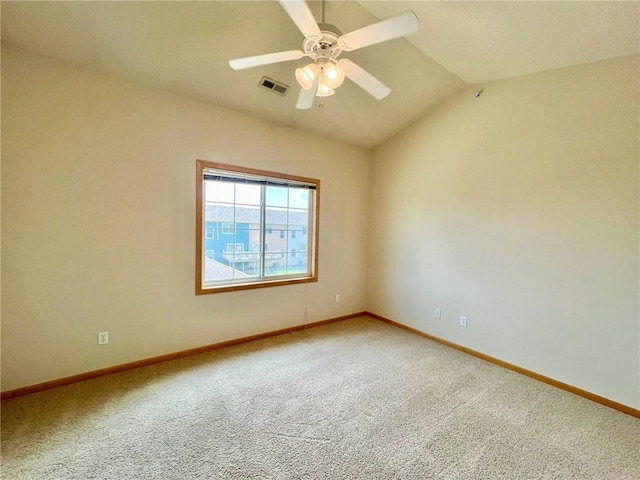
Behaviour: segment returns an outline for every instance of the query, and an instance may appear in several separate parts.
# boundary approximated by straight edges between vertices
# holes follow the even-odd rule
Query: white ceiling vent
[[[259,86],[275,93],[284,97],[290,86],[286,85],[282,83],[265,76],[263,76],[259,83]]]

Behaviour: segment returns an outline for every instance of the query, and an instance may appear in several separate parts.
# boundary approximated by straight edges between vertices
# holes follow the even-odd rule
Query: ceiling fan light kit
[[[324,75],[321,75],[318,79],[318,87],[316,92],[316,96],[321,97],[325,97],[333,95],[335,92],[327,83]]]
[[[302,88],[308,90],[312,88],[314,81],[318,74],[317,64],[313,63],[308,65],[303,68],[299,68],[295,70],[295,75],[296,79]]]
[[[345,76],[344,71],[340,66],[334,64],[330,64],[324,69],[324,73],[328,83],[332,88],[336,88],[342,84],[344,80]]]
[[[338,87],[343,83],[345,76],[344,71],[340,65],[331,63],[325,63],[320,66],[316,63],[312,63],[302,68],[296,69],[295,74],[296,79],[302,88],[308,90],[312,89],[315,80],[317,79],[317,87],[316,96],[321,97],[335,94],[334,89]]]
[[[236,70],[309,57],[313,62],[304,67],[295,69],[295,78],[302,88],[295,106],[300,109],[308,109],[313,105],[314,97],[326,97],[334,94],[336,89],[341,85],[346,77],[377,99],[382,99],[390,93],[390,88],[353,62],[347,59],[337,60],[343,51],[351,51],[418,32],[419,24],[417,16],[411,11],[373,24],[343,35],[337,27],[323,22],[318,24],[308,6],[304,0],[279,0],[279,2],[304,36],[301,50],[294,50],[253,56],[229,60],[229,65]]]

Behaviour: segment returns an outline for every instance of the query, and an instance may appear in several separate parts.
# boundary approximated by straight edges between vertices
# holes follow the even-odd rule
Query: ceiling
[[[374,147],[425,114],[430,108],[473,84],[640,52],[640,1],[622,2],[494,2],[368,1],[338,0],[326,2],[325,20],[348,32],[412,8],[420,19],[420,33],[344,54],[393,89],[390,95],[379,102],[348,80],[323,102],[323,108],[300,110],[294,108],[299,90],[294,75],[295,68],[306,64],[304,59],[234,72],[226,63],[233,58],[301,48],[302,36],[277,1],[147,2],[2,2],[2,42],[95,70],[176,92],[213,104],[258,116],[274,123],[308,131],[367,148]],[[263,74],[292,87],[284,97],[257,86]],[[317,20],[321,19],[321,2],[308,2]]]

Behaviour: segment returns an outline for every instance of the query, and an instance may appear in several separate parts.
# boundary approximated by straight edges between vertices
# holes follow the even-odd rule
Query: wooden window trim
[[[318,281],[319,224],[320,202],[320,180],[311,178],[221,163],[202,160],[196,160],[196,252],[195,271],[196,295],[200,295],[279,286],[309,283]],[[203,208],[203,177],[205,169],[218,169],[247,174],[251,174],[294,181],[314,184],[316,188],[313,217],[313,241],[310,246],[312,250],[310,254],[310,276],[302,278],[292,278],[269,280],[262,279],[256,282],[251,282],[234,285],[226,285],[218,287],[202,288],[203,258],[203,241],[204,237],[203,224],[204,213]]]

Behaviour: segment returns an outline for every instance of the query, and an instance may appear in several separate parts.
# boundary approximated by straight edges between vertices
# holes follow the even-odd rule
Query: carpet
[[[2,479],[522,479],[640,479],[640,420],[368,317],[360,317],[290,334],[282,335],[203,354],[115,374],[2,402]]]

